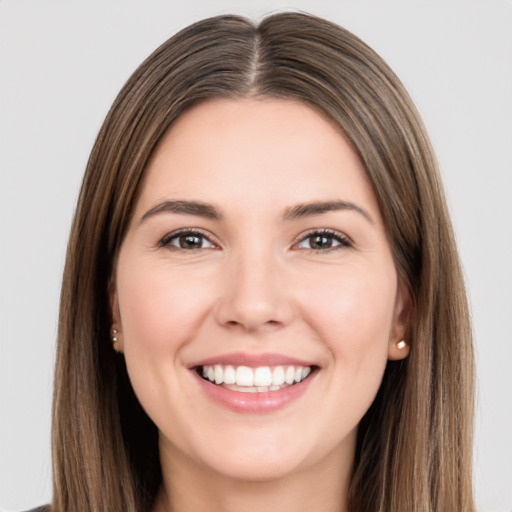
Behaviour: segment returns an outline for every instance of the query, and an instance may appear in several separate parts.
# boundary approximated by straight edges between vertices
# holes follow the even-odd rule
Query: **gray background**
[[[0,0],[0,415],[0,506],[7,510],[22,509],[49,501],[51,484],[50,440],[50,407],[59,289],[68,232],[80,181],[92,143],[110,104],[127,77],[150,52],[179,28],[206,16],[232,11],[256,18],[275,9],[294,8],[324,16],[350,29],[376,49],[401,77],[424,117],[440,162],[470,292],[478,355],[478,410],[476,420],[475,475],[477,501],[483,511],[512,511],[512,338],[509,326],[512,316],[512,2],[504,0],[370,1],[193,1],[98,1]]]

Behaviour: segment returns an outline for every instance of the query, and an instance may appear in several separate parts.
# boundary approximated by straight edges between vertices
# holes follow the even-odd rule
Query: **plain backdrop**
[[[505,0],[396,0],[196,1],[180,2],[148,0],[98,1],[0,0],[0,398],[0,508],[17,511],[49,501],[51,493],[50,418],[53,364],[60,283],[68,231],[83,170],[96,134],[113,99],[132,71],[152,50],[180,28],[209,15],[231,12],[256,18],[279,9],[304,10],[333,20],[361,37],[386,59],[408,88],[424,118],[440,162],[468,284],[473,312],[478,364],[478,408],[476,420],[475,477],[477,501],[484,512],[511,512],[512,504],[512,274],[512,3]]]

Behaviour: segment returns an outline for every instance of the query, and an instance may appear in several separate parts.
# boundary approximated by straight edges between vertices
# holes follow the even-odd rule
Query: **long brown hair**
[[[330,22],[302,13],[279,13],[266,18],[257,26],[243,18],[223,15],[193,24],[164,43],[137,69],[120,92],[104,122],[89,159],[70,236],[62,289],[53,411],[54,510],[60,512],[145,511],[150,509],[162,480],[157,445],[158,431],[135,398],[122,357],[112,350],[109,333],[108,287],[117,255],[127,228],[147,163],[157,143],[172,123],[190,106],[212,98],[238,98],[261,95],[302,101],[330,118],[342,129],[362,160],[377,196],[400,279],[408,286],[414,304],[408,335],[412,350],[405,361],[389,362],[377,397],[360,424],[349,499],[350,512],[420,512],[473,511],[471,476],[473,393],[473,359],[471,333],[464,284],[435,158],[419,115],[397,77],[374,51],[348,31]]]

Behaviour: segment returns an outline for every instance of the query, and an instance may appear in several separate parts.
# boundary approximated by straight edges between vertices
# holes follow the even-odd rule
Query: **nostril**
[[[249,321],[245,322],[233,320],[229,320],[224,324],[231,327],[237,327],[242,328],[249,331],[254,331],[261,328],[273,328],[277,327],[283,323],[276,320],[269,320],[265,321],[260,324],[256,324],[252,325]]]

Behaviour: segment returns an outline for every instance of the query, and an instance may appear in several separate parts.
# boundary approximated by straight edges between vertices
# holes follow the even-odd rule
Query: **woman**
[[[473,510],[471,475],[473,357],[465,291],[435,159],[419,117],[399,80],[376,54],[353,35],[331,23],[302,13],[271,15],[256,27],[245,19],[227,16],[208,19],[186,28],[155,51],[130,78],[113,105],[91,153],[71,233],[62,292],[54,403],[54,510],[260,510],[266,508],[283,510],[418,511]]]

